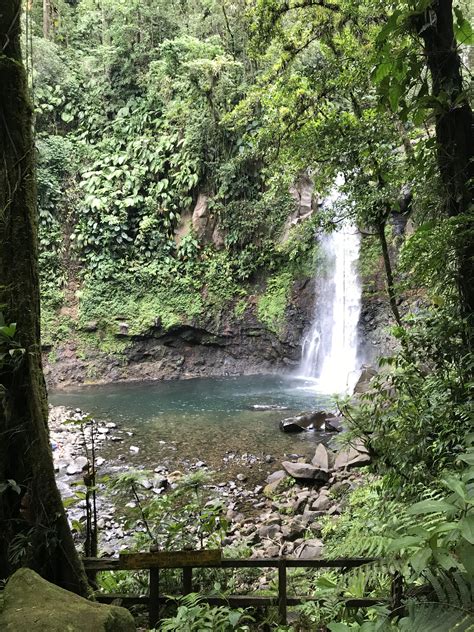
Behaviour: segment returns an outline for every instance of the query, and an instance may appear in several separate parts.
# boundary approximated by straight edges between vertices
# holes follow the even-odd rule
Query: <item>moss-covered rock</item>
[[[32,570],[24,568],[17,571],[9,580],[3,594],[3,605],[0,615],[0,631],[5,632],[19,632],[23,630],[30,632],[134,632],[136,628],[131,614],[123,608],[94,603],[47,582]]]

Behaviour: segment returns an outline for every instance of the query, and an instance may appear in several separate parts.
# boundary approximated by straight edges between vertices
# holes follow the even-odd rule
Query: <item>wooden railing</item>
[[[160,569],[182,569],[183,596],[193,592],[193,568],[215,568],[226,569],[249,568],[274,568],[278,570],[278,592],[276,596],[231,595],[225,598],[209,597],[202,600],[212,605],[227,605],[234,607],[278,606],[280,624],[287,625],[287,607],[298,605],[309,601],[324,603],[323,599],[308,596],[300,597],[287,597],[287,568],[337,568],[345,570],[362,566],[375,560],[366,558],[326,559],[260,558],[244,559],[233,559],[223,558],[220,550],[201,550],[197,551],[152,552],[120,554],[119,558],[83,558],[84,565],[86,572],[125,570],[132,571],[149,570],[149,595],[98,594],[97,599],[102,602],[120,604],[126,607],[139,604],[148,605],[150,628],[157,627],[160,617],[160,606],[168,602],[170,598],[160,595]],[[345,607],[354,608],[368,607],[384,602],[380,599],[366,598],[345,599]],[[398,608],[401,601],[401,580],[399,576],[392,577],[391,604],[392,609]]]

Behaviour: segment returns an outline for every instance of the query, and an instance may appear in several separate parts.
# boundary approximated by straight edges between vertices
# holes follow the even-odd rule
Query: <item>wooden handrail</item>
[[[202,567],[212,567],[217,565],[222,568],[277,568],[281,559],[285,560],[287,567],[306,568],[356,568],[372,562],[377,561],[378,558],[348,558],[326,559],[307,559],[285,558],[221,558],[220,562],[215,565],[210,565],[203,564]],[[111,570],[132,570],[131,568],[124,560],[125,556],[120,557],[106,558],[96,558],[86,557],[81,559],[86,570],[104,571]],[[198,567],[191,560],[178,566],[159,566],[159,568],[169,568]],[[146,570],[151,567],[143,564],[142,569]],[[148,555],[148,553],[130,554],[131,555]],[[133,570],[138,570],[135,566]]]
[[[181,568],[183,572],[183,595],[192,593],[192,568],[278,568],[278,595],[274,597],[232,595],[227,598],[209,597],[202,600],[212,605],[222,605],[227,604],[233,607],[278,606],[279,622],[286,626],[287,616],[287,607],[298,605],[310,601],[324,604],[324,599],[307,596],[303,597],[287,597],[287,568],[339,568],[343,570],[362,566],[376,560],[376,558],[299,559],[282,557],[276,558],[254,558],[250,559],[224,558],[220,549],[194,551],[156,551],[140,553],[125,553],[116,558],[83,558],[83,563],[86,571],[103,571],[126,570],[133,571],[148,570],[150,575],[149,588],[149,595],[96,595],[99,600],[107,603],[116,602],[131,605],[139,603],[148,604],[150,627],[154,628],[159,623],[160,605],[170,602],[170,597],[160,596],[159,581],[160,570]],[[369,607],[383,602],[381,599],[345,599],[345,605],[352,608]]]

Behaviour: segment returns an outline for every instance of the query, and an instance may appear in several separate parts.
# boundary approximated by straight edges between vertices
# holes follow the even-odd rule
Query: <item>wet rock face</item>
[[[120,360],[95,349],[86,357],[79,355],[75,344],[71,340],[55,349],[55,362],[51,363],[44,357],[46,378],[49,386],[55,387],[86,382],[111,382],[124,380],[171,379],[190,377],[207,377],[272,373],[290,370],[299,364],[301,353],[301,339],[311,322],[315,287],[307,279],[295,283],[293,294],[287,309],[287,322],[291,324],[280,336],[271,331],[257,318],[255,301],[250,300],[248,308],[240,318],[236,318],[231,307],[223,313],[218,323],[212,318],[203,318],[180,324],[165,330],[159,321],[147,331],[138,336],[129,335],[127,323],[121,323],[116,336],[129,342],[128,347]]]
[[[398,349],[398,344],[395,338],[390,334],[390,328],[395,324],[383,287],[363,295],[358,328],[359,352],[359,356],[364,359],[364,363],[376,366],[378,358],[391,355]]]

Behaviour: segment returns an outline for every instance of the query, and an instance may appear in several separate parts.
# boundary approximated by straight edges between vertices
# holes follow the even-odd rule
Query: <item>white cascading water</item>
[[[316,295],[313,325],[303,341],[302,350],[302,359],[299,371],[299,376],[315,380],[316,389],[320,392],[329,393],[345,393],[355,385],[358,367],[357,348],[357,331],[361,305],[361,289],[357,272],[357,263],[359,255],[359,236],[354,226],[343,224],[338,230],[324,236],[320,243],[326,266],[325,274],[318,273],[316,280]],[[335,191],[328,202],[334,201],[337,194]]]

